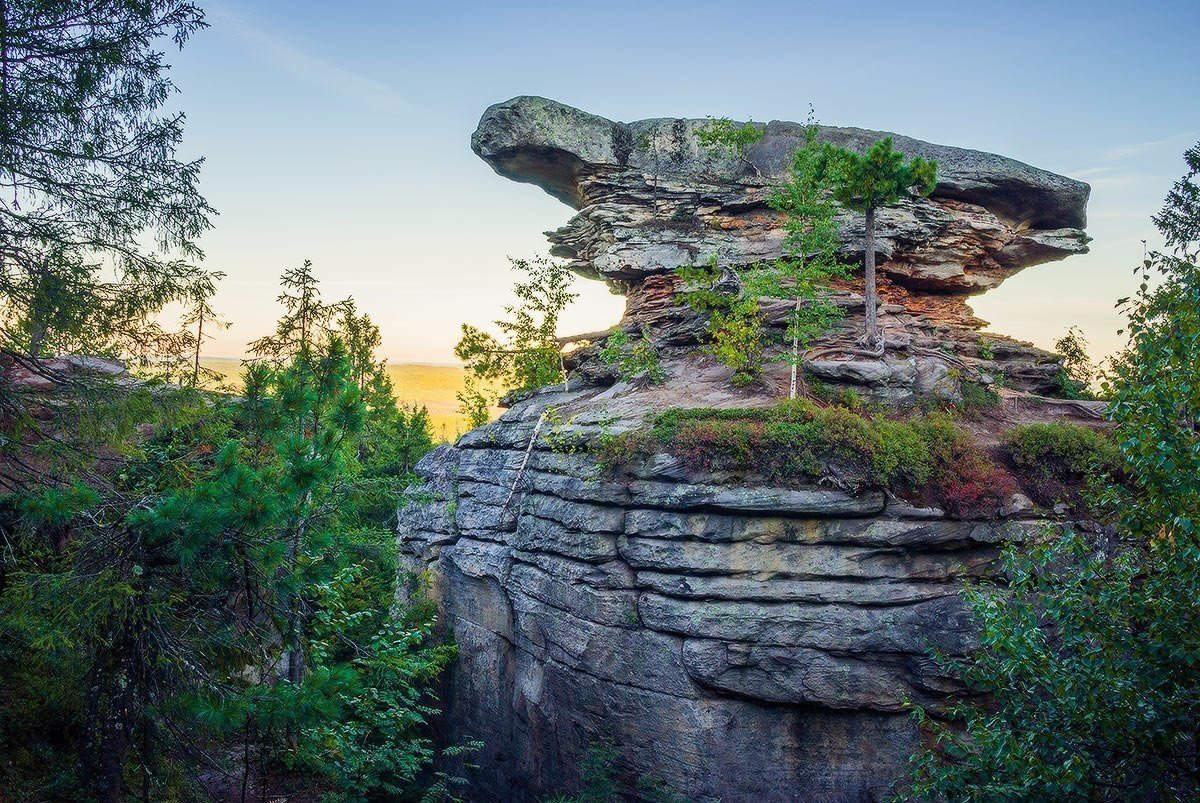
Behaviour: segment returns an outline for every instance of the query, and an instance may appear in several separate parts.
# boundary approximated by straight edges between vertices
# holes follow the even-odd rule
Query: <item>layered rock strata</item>
[[[959,592],[961,581],[992,571],[1002,543],[1028,538],[1047,523],[1022,505],[1009,518],[957,521],[934,509],[916,509],[878,490],[850,493],[826,487],[733,486],[726,478],[690,476],[668,455],[659,455],[621,472],[598,468],[586,447],[598,438],[633,426],[662,389],[620,395],[594,389],[540,394],[515,406],[499,420],[437,450],[419,464],[424,501],[402,512],[401,545],[410,569],[426,575],[461,652],[445,690],[450,741],[483,740],[477,800],[528,801],[576,787],[586,750],[609,742],[617,747],[616,775],[628,793],[649,778],[691,801],[877,800],[886,797],[918,739],[905,701],[937,707],[957,689],[930,657],[931,649],[958,655],[974,638]],[[717,405],[732,403],[713,376],[699,378],[701,396]],[[563,423],[547,427],[541,413],[549,406]]]
[[[645,328],[660,347],[691,349],[701,337],[705,322],[677,301],[676,267],[709,262],[733,269],[780,257],[784,231],[768,202],[773,187],[786,177],[792,151],[803,142],[803,125],[776,121],[765,124],[761,140],[737,152],[701,144],[696,134],[707,120],[655,119],[620,124],[544,98],[520,97],[488,108],[472,138],[472,148],[502,176],[537,185],[579,211],[565,226],[548,234],[552,251],[582,275],[604,279],[628,300],[622,326],[633,332]],[[991,378],[1021,390],[1044,393],[1057,389],[1058,364],[1051,354],[1001,336],[982,334],[964,299],[995,286],[1022,269],[1087,251],[1085,227],[1089,185],[994,154],[933,144],[886,132],[822,125],[820,139],[860,151],[881,137],[892,136],[898,151],[938,162],[938,184],[930,198],[906,199],[877,213],[876,250],[883,279],[881,321],[889,343],[887,357],[871,368],[835,366],[826,359],[808,366],[816,375],[895,401],[911,400],[937,386],[942,395],[955,395],[937,369],[909,353],[921,349],[948,350]],[[846,212],[841,215],[842,254],[848,262],[861,263],[865,231],[861,214]],[[862,297],[853,281],[841,287],[848,328],[860,326]],[[769,323],[783,327],[786,305],[763,302]],[[585,349],[576,363],[585,376],[597,370]],[[884,384],[869,378],[884,373]]]
[[[670,406],[764,406],[778,401],[785,367],[775,366],[757,388],[733,389],[725,369],[694,349],[704,323],[675,303],[674,266],[704,261],[711,254],[732,267],[778,256],[782,232],[765,199],[800,137],[799,125],[773,122],[743,157],[699,147],[693,132],[704,121],[663,119],[619,124],[540,98],[520,98],[488,109],[472,141],[476,151],[503,175],[537,184],[579,210],[567,226],[549,235],[557,253],[582,274],[605,279],[629,298],[623,326],[649,329],[662,352],[667,379],[660,385],[618,381],[583,349],[575,355],[572,391],[546,388],[515,404],[498,420],[432,452],[417,468],[424,482],[401,515],[398,539],[407,572],[425,577],[461,654],[446,679],[445,739],[484,742],[471,776],[475,800],[530,801],[577,788],[588,748],[611,743],[622,795],[647,799],[650,785],[690,801],[855,801],[887,799],[919,737],[905,706],[913,700],[937,710],[960,691],[930,657],[931,650],[961,654],[976,638],[959,593],[961,582],[993,572],[1002,545],[1034,536],[1048,521],[1022,498],[981,520],[959,520],[870,489],[852,493],[826,485],[765,487],[727,476],[695,476],[664,453],[616,469],[598,464],[592,449],[605,437],[643,425],[652,413]],[[1001,157],[896,138],[899,149],[939,160],[940,182],[932,198],[910,201],[881,215],[887,352],[877,360],[832,360],[807,366],[814,373],[900,403],[946,391],[956,365],[973,365],[1029,392],[1052,387],[1058,365],[1048,354],[1000,336],[983,336],[963,300],[1024,267],[1084,250],[1085,185]],[[880,133],[825,127],[821,136],[851,147],[864,147]],[[843,228],[846,256],[861,252],[861,221],[846,215]],[[852,327],[863,302],[847,282],[841,296]],[[916,354],[913,345],[926,343],[953,356],[953,362]],[[763,304],[769,321],[782,322],[782,311]]]

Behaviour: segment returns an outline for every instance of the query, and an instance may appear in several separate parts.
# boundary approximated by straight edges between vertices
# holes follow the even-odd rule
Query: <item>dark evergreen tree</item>
[[[194,241],[210,224],[211,209],[197,190],[201,160],[183,161],[175,154],[183,133],[183,114],[160,111],[173,89],[159,44],[166,39],[180,46],[204,24],[202,11],[184,0],[6,0],[0,4],[0,303],[6,323],[0,334],[0,351],[38,355],[49,347],[79,349],[89,353],[146,352],[163,345],[153,317],[167,302],[191,299],[207,277],[192,264],[201,254]]]
[[[8,692],[0,703],[0,784],[28,798],[194,799],[202,794],[198,769],[214,767],[239,781],[242,796],[284,788],[294,776],[338,799],[409,794],[433,752],[423,725],[432,710],[427,689],[452,652],[432,641],[432,610],[396,611],[394,517],[415,461],[432,445],[425,412],[397,409],[382,362],[374,356],[375,324],[344,302],[341,317],[314,328],[312,311],[326,309],[308,269],[302,292],[285,292],[285,317],[273,336],[294,354],[249,364],[241,396],[234,398],[159,387],[153,395],[178,395],[174,416],[129,439],[127,452],[107,475],[83,472],[74,484],[15,494],[2,500],[5,553],[0,578],[0,672]]]
[[[880,346],[880,337],[877,314],[878,296],[876,277],[875,218],[878,209],[892,204],[910,194],[928,196],[936,186],[936,163],[916,156],[907,162],[903,153],[895,151],[891,137],[876,141],[862,154],[846,149],[827,146],[835,198],[846,207],[863,213],[865,217],[864,264],[865,333],[863,342],[874,349]]]

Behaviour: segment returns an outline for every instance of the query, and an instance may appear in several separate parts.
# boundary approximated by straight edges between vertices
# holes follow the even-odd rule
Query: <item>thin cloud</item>
[[[248,50],[262,58],[279,70],[309,84],[325,89],[359,103],[386,111],[399,112],[412,112],[413,105],[390,85],[344,68],[324,59],[312,55],[253,25],[229,9],[219,5],[209,5],[208,11],[216,30],[229,32],[248,46]]]
[[[1107,172],[1110,172],[1114,169],[1110,167],[1093,167],[1073,171],[1069,171],[1067,175],[1073,178],[1081,179]]]
[[[1117,146],[1110,148],[1106,155],[1108,159],[1119,159],[1137,155],[1151,149],[1176,144],[1184,140],[1189,140],[1200,133],[1195,130],[1174,135],[1166,138],[1123,146]]]

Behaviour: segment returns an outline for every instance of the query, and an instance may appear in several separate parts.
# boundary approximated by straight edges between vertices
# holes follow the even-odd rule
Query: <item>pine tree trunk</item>
[[[879,327],[877,314],[878,296],[876,277],[875,252],[875,208],[868,208],[865,214],[865,246],[864,261],[865,273],[864,277],[865,287],[865,341],[868,346],[875,347],[879,341]]]
[[[194,357],[192,384],[193,389],[198,386],[198,381],[200,362],[201,345],[203,336],[203,311],[198,317],[198,326]]]
[[[129,631],[129,623],[122,623],[120,636],[114,648],[117,653],[109,683],[105,684],[111,693],[102,702],[97,746],[95,786],[98,803],[119,803],[122,797],[124,768],[130,745],[130,717],[134,703],[134,660],[132,654],[132,635]]]

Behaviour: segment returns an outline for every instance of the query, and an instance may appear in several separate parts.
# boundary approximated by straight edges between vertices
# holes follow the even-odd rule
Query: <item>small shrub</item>
[[[1096,398],[1090,387],[1096,375],[1096,367],[1087,354],[1088,342],[1077,326],[1071,326],[1063,337],[1056,341],[1055,349],[1061,359],[1061,368],[1057,377],[1063,397],[1074,399],[1091,399]]]
[[[927,487],[923,490],[925,498],[941,507],[950,515],[963,518],[994,514],[1017,490],[1013,479],[996,465],[972,437],[944,413],[935,413],[918,420],[914,425],[929,448],[931,468]]]
[[[616,782],[614,778],[613,765],[618,755],[616,747],[610,742],[599,742],[589,745],[580,764],[580,780],[581,788],[578,794],[571,796],[561,793],[545,800],[545,803],[605,803],[618,799]]]
[[[959,384],[961,400],[956,406],[962,413],[973,414],[979,411],[996,407],[1000,401],[1000,396],[994,388],[977,382],[964,381]]]
[[[875,463],[878,477],[881,483],[913,489],[922,487],[929,481],[933,468],[929,446],[922,434],[910,423],[879,418],[874,422],[879,438],[880,446]]]
[[[1067,503],[1080,512],[1096,511],[1095,495],[1088,492],[1098,483],[1114,478],[1120,470],[1120,453],[1118,447],[1107,435],[1079,425],[1058,423],[1033,423],[1015,427],[1004,439],[1005,452],[1032,497],[1041,504]]]
[[[643,379],[653,384],[659,384],[665,380],[666,374],[660,362],[658,352],[651,341],[649,330],[643,327],[640,339],[633,343],[625,330],[615,326],[610,332],[599,354],[600,360],[607,365],[614,365],[622,379],[628,382]]]

